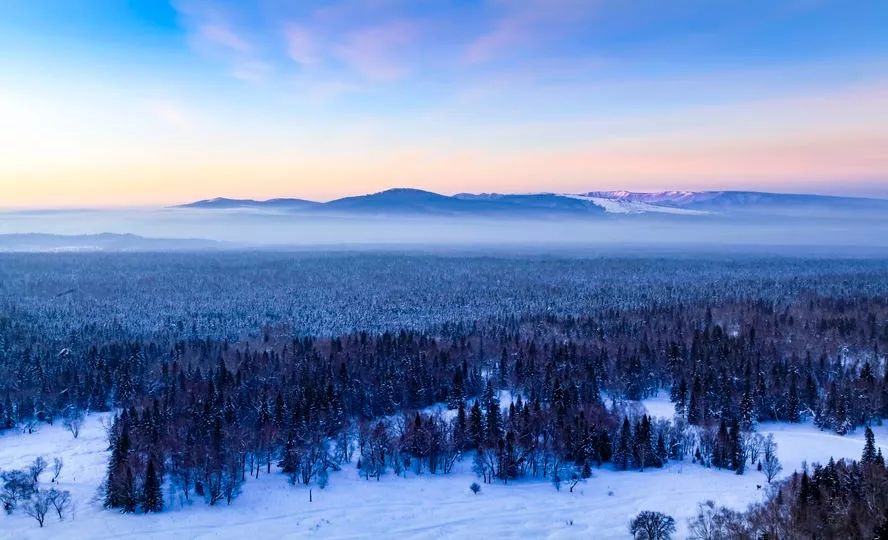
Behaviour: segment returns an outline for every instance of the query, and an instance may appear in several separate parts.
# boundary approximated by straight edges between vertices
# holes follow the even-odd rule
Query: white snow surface
[[[313,503],[308,502],[308,488],[290,486],[279,471],[246,481],[242,495],[229,506],[210,507],[200,501],[184,506],[165,489],[167,511],[152,515],[126,515],[103,509],[96,495],[105,473],[107,446],[103,424],[109,415],[90,415],[78,440],[60,426],[42,426],[36,434],[8,433],[0,435],[0,469],[24,467],[38,455],[63,458],[65,465],[60,477],[60,487],[71,491],[76,508],[63,522],[48,517],[44,529],[19,511],[11,516],[0,515],[0,538],[13,540],[50,539],[212,539],[271,538],[278,540],[305,538],[342,539],[373,538],[409,539],[442,538],[598,538],[629,538],[627,522],[641,510],[657,510],[676,518],[679,539],[687,533],[687,519],[694,515],[697,503],[709,499],[740,510],[764,497],[764,476],[751,468],[744,475],[704,468],[686,461],[673,463],[662,469],[620,472],[603,468],[571,492],[565,486],[558,492],[546,481],[522,481],[507,485],[483,485],[479,495],[472,494],[468,485],[477,480],[471,472],[471,458],[465,457],[451,476],[408,475],[408,479],[387,474],[379,482],[361,479],[352,464],[331,475],[327,489],[312,488]],[[862,429],[846,437],[820,431],[810,424],[764,424],[758,431],[774,433],[785,475],[807,463],[824,462],[831,457],[859,458],[863,445]],[[641,402],[654,416],[672,415],[662,395]],[[888,427],[877,427],[877,442],[888,442]],[[50,473],[44,473],[40,482],[48,484]]]
[[[709,200],[722,194],[724,192],[717,192],[705,191],[701,192],[687,191],[634,192],[623,190],[615,191],[595,191],[582,194],[586,196],[603,198],[607,199],[624,200],[645,202],[655,204],[661,204],[680,205]]]
[[[669,398],[669,391],[661,390],[656,396],[643,400],[641,403],[644,407],[649,415],[653,417],[658,417],[672,420],[675,415],[675,407]]]
[[[604,209],[606,213],[623,214],[658,213],[682,215],[704,215],[710,212],[653,204],[642,201],[632,200],[624,198],[610,198],[586,195],[570,194],[559,194],[562,196],[574,199],[588,201]]]

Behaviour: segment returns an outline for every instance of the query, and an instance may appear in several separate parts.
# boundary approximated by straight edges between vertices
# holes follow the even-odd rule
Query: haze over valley
[[[594,192],[579,194],[479,195],[465,194],[446,196],[415,189],[395,189],[373,194],[350,197],[324,203],[298,199],[246,200],[214,198],[163,208],[35,210],[0,213],[0,235],[36,233],[70,236],[111,233],[180,241],[154,244],[119,238],[114,242],[99,238],[72,240],[68,248],[142,250],[153,247],[178,249],[189,246],[205,249],[226,249],[250,247],[424,246],[429,247],[526,246],[579,246],[609,248],[658,247],[750,248],[754,246],[796,248],[813,252],[831,246],[851,254],[888,248],[888,201],[882,199],[748,192],[668,192],[660,193]],[[0,250],[64,250],[64,239],[6,236],[0,238]]]

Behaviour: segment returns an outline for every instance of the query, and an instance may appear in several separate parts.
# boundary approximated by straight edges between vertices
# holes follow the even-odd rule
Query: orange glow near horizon
[[[556,2],[477,2],[445,9],[391,4],[393,12],[365,11],[363,3],[331,0],[342,9],[319,11],[307,5],[233,3],[224,5],[204,0],[180,0],[170,5],[150,5],[153,15],[124,8],[107,12],[108,20],[73,4],[74,19],[57,17],[26,2],[0,8],[0,46],[11,52],[0,76],[0,208],[163,206],[216,197],[255,198],[296,197],[322,201],[407,186],[447,194],[462,192],[582,192],[600,190],[748,190],[888,197],[888,53],[874,44],[886,36],[871,13],[830,5],[795,6],[825,25],[847,15],[844,42],[823,44],[821,24],[793,25],[795,15],[774,5],[741,6],[744,18],[723,27],[724,9],[705,5],[683,16],[713,33],[693,34],[662,13],[643,21],[619,2]],[[787,25],[761,26],[760,9]],[[14,24],[16,14],[31,24]]]

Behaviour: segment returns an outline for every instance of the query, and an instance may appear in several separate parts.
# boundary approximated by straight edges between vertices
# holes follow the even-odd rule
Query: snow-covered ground
[[[675,414],[675,405],[669,400],[669,391],[661,390],[656,396],[646,399],[641,402],[649,415],[653,417],[659,417],[672,420]]]
[[[107,455],[102,415],[90,415],[78,440],[58,426],[43,426],[35,434],[8,433],[0,436],[0,468],[24,467],[38,455],[63,458],[65,465],[60,477],[61,488],[70,490],[76,505],[74,515],[63,522],[48,517],[45,528],[40,530],[34,520],[18,512],[12,516],[0,515],[0,539],[95,539],[128,538],[164,539],[307,538],[628,538],[627,522],[641,510],[659,510],[676,518],[681,539],[698,502],[708,499],[739,509],[763,497],[764,476],[751,468],[744,476],[708,469],[686,462],[640,473],[596,470],[593,478],[577,486],[571,494],[565,486],[560,492],[544,481],[526,481],[508,485],[485,485],[477,496],[468,489],[474,479],[470,459],[465,458],[453,475],[398,478],[390,474],[378,482],[361,479],[352,465],[332,475],[327,489],[312,489],[313,502],[308,502],[308,488],[289,486],[283,474],[266,475],[246,482],[242,495],[229,506],[208,507],[201,501],[184,508],[175,502],[167,512],[155,515],[125,515],[104,510],[95,496],[104,474]],[[843,437],[820,431],[810,425],[765,424],[759,431],[774,433],[786,475],[804,462],[825,461],[831,456],[859,458],[863,445],[862,431]],[[671,415],[671,404],[661,395],[643,403],[653,416]],[[877,442],[888,443],[888,427],[876,428]],[[44,473],[43,482],[48,482],[50,473]],[[176,499],[167,493],[167,502]]]
[[[686,215],[705,215],[710,213],[706,211],[697,210],[654,204],[647,202],[622,198],[615,198],[585,195],[579,194],[560,194],[561,196],[590,202],[604,209],[606,213],[620,214],[661,213],[665,214]]]

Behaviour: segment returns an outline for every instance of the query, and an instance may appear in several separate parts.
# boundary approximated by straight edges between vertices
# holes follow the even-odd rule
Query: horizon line
[[[800,191],[768,191],[757,189],[706,189],[702,190],[684,189],[640,190],[618,189],[604,189],[575,192],[567,191],[541,191],[507,192],[486,191],[472,192],[464,191],[442,192],[416,187],[396,186],[375,191],[346,195],[324,200],[309,199],[295,195],[280,195],[267,198],[237,197],[221,195],[175,202],[151,204],[113,204],[58,206],[24,206],[8,207],[0,206],[0,213],[15,213],[61,211],[141,210],[174,209],[197,203],[220,200],[265,203],[270,201],[285,200],[296,200],[319,204],[324,204],[348,198],[369,196],[399,190],[423,192],[452,198],[461,195],[578,195],[589,193],[611,193],[648,194],[671,193],[746,193],[813,196],[839,198],[888,201],[888,195],[861,195],[845,194],[839,195],[832,193]]]

